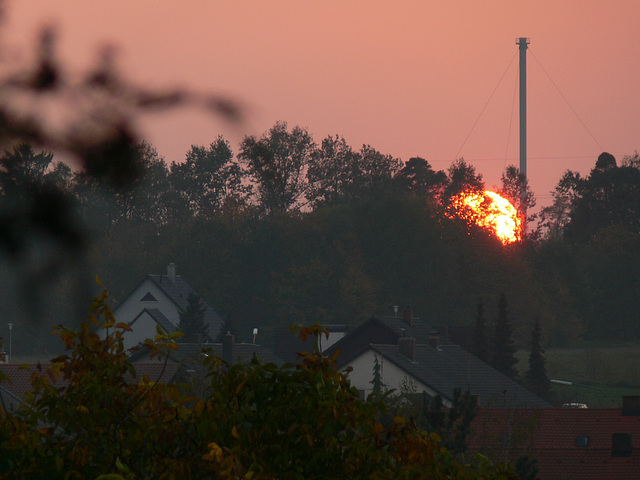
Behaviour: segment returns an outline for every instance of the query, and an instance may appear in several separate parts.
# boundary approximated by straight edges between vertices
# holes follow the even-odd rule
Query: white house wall
[[[154,339],[156,333],[156,321],[146,312],[139,316],[133,325],[131,325],[132,331],[130,332],[124,332],[123,341],[125,349],[128,349],[139,344],[148,338]]]
[[[141,311],[145,308],[158,308],[175,326],[179,321],[179,307],[152,281],[147,279],[138,286],[120,306],[115,310],[114,314],[119,321],[125,321],[130,322]],[[156,301],[140,301],[147,293],[151,293],[156,299]]]
[[[391,360],[384,357],[369,349],[348,363],[353,369],[349,374],[350,383],[359,390],[364,392],[365,398],[373,391],[372,384],[375,361],[376,354],[378,357],[378,361],[381,367],[381,371],[382,382],[385,389],[394,389],[399,392],[404,384],[409,382],[416,388],[415,393],[420,393],[424,392],[433,397],[438,393],[395,365]]]
[[[146,279],[113,311],[117,322],[131,323],[144,309],[159,309],[176,327],[179,321],[179,308],[152,280]],[[139,318],[132,327],[133,331],[125,334],[124,339],[126,348],[136,345],[147,338],[154,338],[156,333],[156,323],[148,314],[144,314],[143,317]],[[148,292],[157,300],[153,301],[140,301]],[[104,331],[102,335],[104,339]]]
[[[331,332],[330,330],[328,338],[322,334],[320,337],[320,341],[321,351],[323,352],[326,350],[339,340],[345,336],[345,332]]]

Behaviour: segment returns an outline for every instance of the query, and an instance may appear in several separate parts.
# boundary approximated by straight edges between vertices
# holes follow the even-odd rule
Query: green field
[[[553,391],[559,403],[585,403],[589,407],[620,407],[622,403],[622,397],[630,395],[640,395],[640,345],[622,345],[613,347],[590,347],[566,349],[549,349],[544,355],[547,360],[547,371],[549,378],[570,382],[574,385],[553,384]],[[528,352],[520,351],[517,355],[519,359],[518,367],[522,376],[528,367]]]

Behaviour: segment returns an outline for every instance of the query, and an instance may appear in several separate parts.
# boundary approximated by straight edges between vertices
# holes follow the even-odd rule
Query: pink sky
[[[235,148],[244,134],[261,134],[279,120],[308,128],[318,143],[329,134],[341,134],[356,149],[365,143],[405,161],[414,156],[423,156],[437,169],[447,169],[458,153],[482,173],[488,186],[496,185],[506,164],[518,164],[518,102],[514,98],[517,76],[517,55],[465,144],[466,138],[517,50],[516,37],[532,38],[528,58],[528,174],[540,206],[550,203],[549,193],[565,170],[572,169],[587,175],[602,149],[614,154],[618,160],[640,148],[640,2],[636,0],[481,0],[340,0],[254,0],[125,0],[92,1],[80,0],[5,0],[5,17],[2,38],[11,58],[29,59],[39,29],[48,23],[58,27],[60,55],[75,72],[90,68],[103,44],[118,46],[118,66],[125,75],[141,84],[159,86],[188,86],[199,90],[226,94],[247,106],[250,117],[240,132],[200,112],[184,111],[144,120],[146,137],[168,161],[180,161],[191,144],[208,144],[222,133]]]

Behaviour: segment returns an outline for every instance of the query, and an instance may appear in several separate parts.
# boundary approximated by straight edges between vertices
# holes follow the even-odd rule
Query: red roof
[[[9,379],[0,383],[0,387],[7,391],[16,399],[22,399],[24,395],[32,390],[31,377],[36,371],[44,372],[48,366],[47,364],[28,364],[24,365],[16,364],[0,364],[0,372],[6,375]],[[153,381],[168,384],[173,380],[179,368],[179,365],[168,363],[167,365],[158,362],[138,363],[134,365],[136,372],[136,379],[124,377],[128,383],[134,383],[139,380],[142,376],[146,375]],[[56,385],[64,386],[64,381],[59,379]],[[15,408],[15,402],[11,402]]]
[[[0,386],[19,399],[32,390],[31,377],[36,372],[42,372],[47,369],[47,364],[42,365],[38,364],[0,364],[0,372],[6,375],[8,379],[0,383]]]
[[[489,454],[495,460],[508,460],[514,463],[520,456],[529,455],[538,460],[538,478],[542,480],[579,480],[640,479],[640,416],[622,415],[622,409],[589,409],[542,408],[538,409],[482,409],[474,421],[470,438],[471,450]],[[629,442],[630,450],[625,451],[625,442]],[[614,452],[614,440],[617,446]]]

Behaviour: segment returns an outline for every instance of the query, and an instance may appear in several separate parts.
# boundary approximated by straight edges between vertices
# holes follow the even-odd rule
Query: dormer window
[[[584,448],[588,447],[589,441],[589,437],[587,436],[579,436],[577,437],[576,438],[576,447],[579,447]]]
[[[630,457],[632,454],[632,435],[628,433],[612,433],[612,457]]]
[[[155,302],[158,300],[149,292],[147,292],[143,297],[141,300],[143,302]]]

